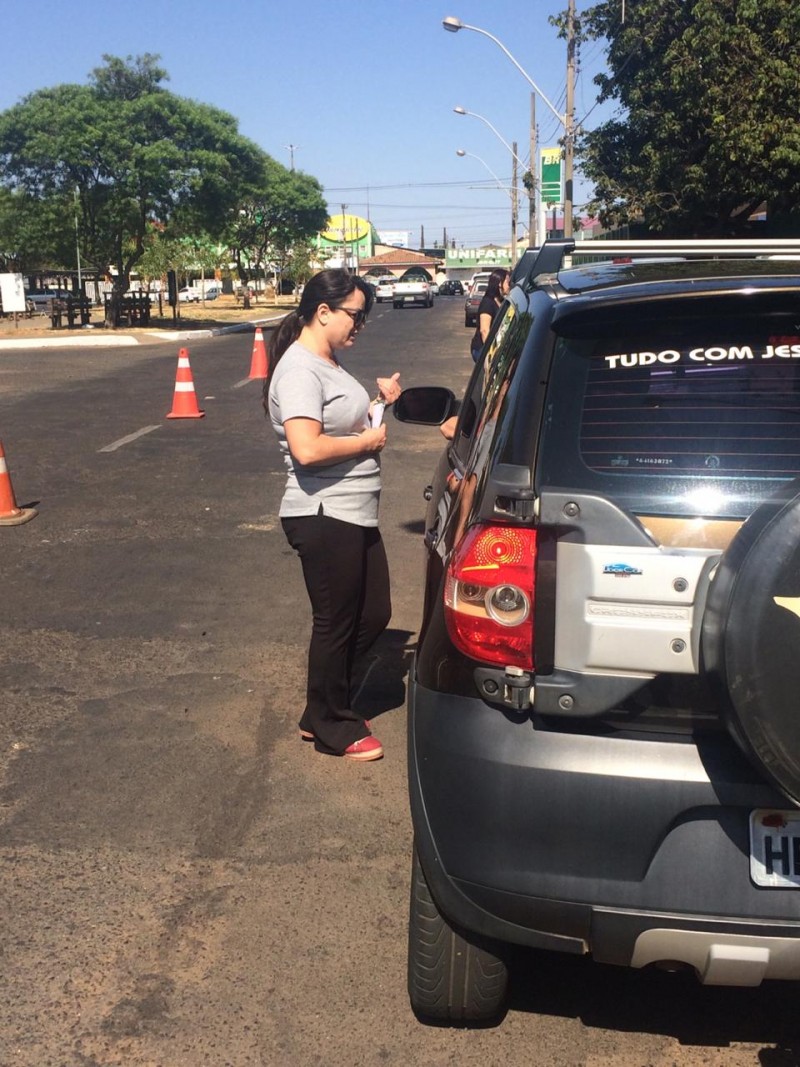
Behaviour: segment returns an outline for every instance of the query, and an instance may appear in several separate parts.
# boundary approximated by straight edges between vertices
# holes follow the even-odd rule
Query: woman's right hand
[[[387,432],[386,425],[382,423],[380,427],[374,428],[368,428],[361,432],[359,438],[363,446],[364,452],[368,453],[381,451],[384,447],[386,442]]]

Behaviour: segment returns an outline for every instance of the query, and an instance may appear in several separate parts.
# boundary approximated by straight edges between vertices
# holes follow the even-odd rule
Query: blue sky
[[[346,204],[349,212],[369,217],[379,230],[411,230],[411,245],[418,244],[422,229],[428,245],[447,236],[466,246],[510,239],[510,199],[489,172],[509,185],[512,155],[482,120],[452,112],[457,105],[484,117],[526,163],[529,157],[530,86],[494,41],[474,31],[445,32],[441,20],[449,14],[491,33],[505,45],[559,111],[564,111],[566,49],[547,17],[566,7],[566,0],[507,0],[493,5],[480,0],[308,0],[294,5],[283,0],[217,0],[168,0],[99,4],[94,0],[40,0],[34,5],[0,0],[0,17],[5,43],[0,79],[0,111],[10,107],[31,91],[65,82],[83,83],[105,53],[121,56],[156,53],[170,75],[170,91],[220,107],[238,118],[240,131],[288,167],[293,144],[295,167],[313,175],[323,184],[332,214]],[[603,48],[596,42],[583,46],[575,100],[577,121],[595,105],[594,74],[605,68]],[[537,124],[541,147],[557,143],[561,127],[543,101],[536,98]],[[592,190],[576,175],[575,204],[588,200]],[[608,117],[608,108],[595,108],[586,125]],[[520,218],[527,219],[527,198],[521,189]]]

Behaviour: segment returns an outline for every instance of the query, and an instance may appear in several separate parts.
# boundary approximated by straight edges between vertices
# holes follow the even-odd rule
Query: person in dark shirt
[[[497,312],[510,288],[510,272],[503,268],[497,268],[491,274],[489,278],[486,291],[479,305],[476,330],[471,342],[471,352],[473,361],[477,362],[491,328],[492,323]]]

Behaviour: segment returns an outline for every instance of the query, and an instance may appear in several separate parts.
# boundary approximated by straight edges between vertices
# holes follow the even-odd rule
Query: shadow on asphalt
[[[744,989],[702,986],[691,972],[667,973],[653,968],[638,970],[595,963],[589,959],[518,949],[512,959],[509,1010],[580,1019],[586,1027],[674,1037],[681,1045],[723,1049],[735,1043],[764,1044],[758,1052],[758,1062],[765,1067],[797,1067],[800,1063],[800,1015],[797,1010],[797,984],[792,982],[769,981],[757,988]]]
[[[369,662],[365,665],[360,682],[356,680],[354,708],[372,720],[383,713],[397,709],[405,704],[406,690],[405,681],[413,650],[410,640],[413,632],[389,628],[383,633],[369,654]]]

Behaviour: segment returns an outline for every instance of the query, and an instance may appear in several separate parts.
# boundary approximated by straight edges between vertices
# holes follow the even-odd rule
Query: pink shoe
[[[353,743],[343,752],[343,758],[360,761],[370,761],[379,759],[383,757],[384,751],[382,746],[378,739],[372,736],[368,736]]]

